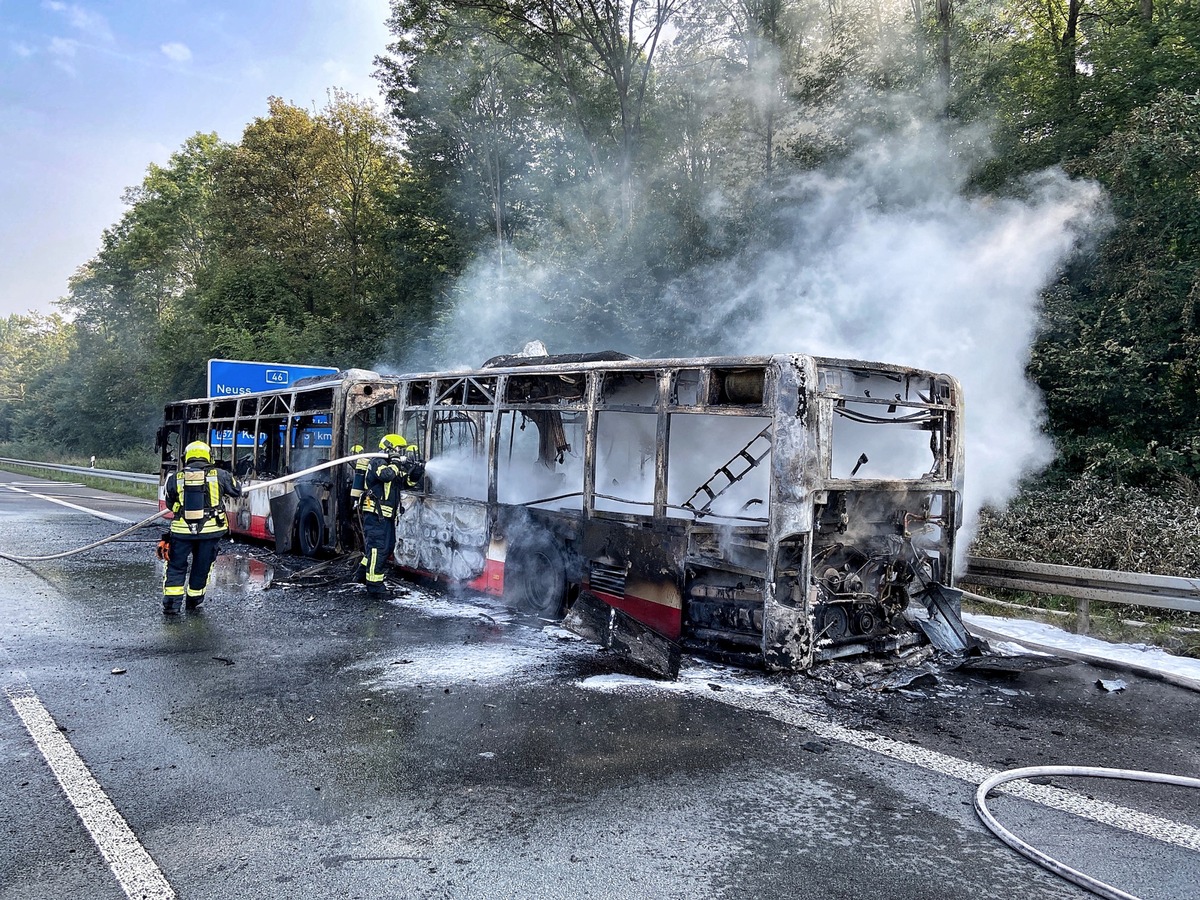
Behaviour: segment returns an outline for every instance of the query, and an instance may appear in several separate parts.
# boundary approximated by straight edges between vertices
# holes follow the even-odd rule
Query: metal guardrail
[[[53,464],[8,458],[0,458],[0,462],[35,469],[51,470],[79,476],[87,476],[150,485],[157,485],[159,481],[159,475],[134,473],[117,470],[110,470],[60,464]]]
[[[1091,601],[1142,606],[1196,613],[1200,613],[1200,579],[1155,575],[968,556],[967,570],[958,580],[959,585],[977,585],[1076,598],[1077,632],[1088,633]]]
[[[967,573],[958,580],[964,583],[1072,597],[1079,599],[1146,606],[1200,613],[1200,579],[1153,575],[1027,562],[969,557]]]

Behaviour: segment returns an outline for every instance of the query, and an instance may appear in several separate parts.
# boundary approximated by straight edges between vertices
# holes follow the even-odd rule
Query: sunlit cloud
[[[10,46],[14,54],[20,57],[25,58],[31,57],[36,53],[35,48],[20,42],[12,42]]]
[[[160,47],[161,52],[172,61],[179,63],[187,62],[192,59],[192,52],[188,46],[179,42],[169,42]]]
[[[79,42],[68,38],[51,38],[49,45],[49,51],[54,60],[54,65],[71,75],[76,75],[76,69],[73,62],[77,54]]]
[[[49,48],[51,53],[57,57],[65,59],[73,59],[77,54],[79,42],[71,39],[61,38],[54,38],[50,40]]]
[[[80,5],[64,3],[59,0],[46,0],[43,7],[64,17],[71,27],[84,33],[88,38],[100,42],[112,42],[113,34],[105,17]]]

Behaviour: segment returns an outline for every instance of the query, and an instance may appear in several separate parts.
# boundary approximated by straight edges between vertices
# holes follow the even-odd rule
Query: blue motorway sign
[[[209,359],[208,364],[208,397],[228,396],[287,388],[300,378],[337,373],[337,368],[277,363],[271,363],[216,359]]]
[[[307,427],[302,429],[292,426],[290,436],[286,434],[284,426],[279,427],[276,440],[278,447],[288,441],[294,450],[307,449],[322,449],[327,450],[332,448],[332,429],[328,427]],[[257,439],[251,432],[239,431],[237,441],[238,448],[262,447],[268,443],[269,435],[264,432],[258,434]],[[233,447],[233,429],[211,429],[209,443],[211,447]],[[328,416],[314,416],[313,425],[328,425]]]

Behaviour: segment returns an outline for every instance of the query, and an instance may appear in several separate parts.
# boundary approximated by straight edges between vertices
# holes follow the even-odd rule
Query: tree
[[[366,302],[378,299],[383,261],[378,252],[378,239],[386,220],[384,197],[394,184],[398,169],[398,160],[391,146],[392,130],[372,105],[343,91],[332,90],[328,105],[317,115],[316,121],[330,135],[329,188],[329,213],[336,227],[336,254],[332,277],[332,289],[352,311],[364,307]]]
[[[580,0],[411,0],[393,2],[392,30],[398,39],[391,48],[393,59],[381,61],[383,72],[390,82],[392,101],[403,107],[401,92],[418,83],[402,74],[419,64],[415,57],[429,48],[442,48],[457,40],[485,38],[546,73],[552,101],[572,122],[589,160],[589,175],[611,177],[618,186],[617,220],[627,228],[635,216],[635,179],[648,108],[651,102],[653,63],[662,35],[677,9],[679,0],[618,0],[601,5]]]
[[[271,96],[268,116],[255,119],[244,131],[241,142],[229,151],[217,172],[218,185],[214,200],[221,227],[223,264],[261,267],[269,262],[284,281],[284,286],[295,301],[294,309],[275,311],[282,314],[329,312],[332,306],[324,282],[331,266],[335,224],[328,215],[333,180],[334,136],[306,111]],[[210,309],[210,315],[221,315],[225,310]]]
[[[28,315],[13,315],[0,319],[0,441],[5,443],[37,436],[29,430],[28,424],[36,425],[36,417],[27,423],[21,423],[21,419],[27,419],[36,403],[38,386],[66,363],[73,345],[73,330],[60,314],[45,315],[32,313]]]
[[[1094,266],[1067,303],[1055,307],[1057,326],[1040,341],[1034,370],[1047,393],[1052,421],[1075,466],[1106,465],[1108,473],[1155,481],[1164,470],[1180,470],[1192,477],[1200,476],[1200,268],[1200,120],[1200,94],[1167,90],[1151,105],[1133,114],[1127,126],[1108,136],[1085,170],[1111,187],[1118,221]]]
[[[424,196],[439,198],[434,211],[459,243],[473,248],[488,240],[501,261],[507,245],[529,231],[529,208],[537,202],[538,189],[552,176],[535,162],[536,142],[546,151],[542,158],[554,158],[553,132],[543,111],[544,77],[527,60],[493,41],[483,29],[450,24],[440,17],[423,15],[423,6],[395,10],[392,27],[406,29],[391,47],[393,56],[379,60],[381,80],[387,85],[393,115],[403,136],[408,167],[405,178],[425,183]]]
[[[376,353],[380,345],[379,323],[372,319],[403,300],[386,295],[394,279],[384,239],[391,227],[386,194],[392,190],[399,166],[387,124],[371,105],[342,91],[332,91],[327,106],[314,114],[271,97],[268,116],[253,121],[219,166],[212,205],[221,229],[219,257],[200,296],[199,311],[211,333],[214,349],[242,344],[232,336],[237,329],[254,334],[303,334],[321,339],[301,344],[304,358],[297,358],[290,338],[281,345],[261,344],[257,356],[287,352],[287,359],[298,362],[349,361]]]

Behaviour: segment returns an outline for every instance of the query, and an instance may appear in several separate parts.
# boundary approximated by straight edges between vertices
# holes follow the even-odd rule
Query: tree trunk
[[[936,8],[937,12],[937,23],[939,39],[938,58],[938,67],[939,79],[944,89],[948,92],[950,87],[951,75],[950,36],[952,9],[952,0],[937,0]]]

